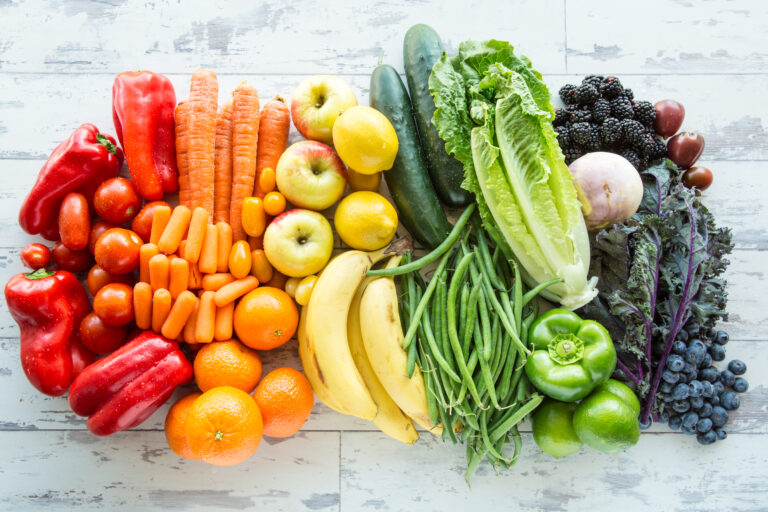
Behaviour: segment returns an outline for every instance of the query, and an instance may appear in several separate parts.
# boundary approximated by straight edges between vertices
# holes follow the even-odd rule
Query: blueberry
[[[720,401],[722,406],[727,410],[734,410],[739,408],[740,404],[740,400],[739,395],[732,391],[726,391],[720,395]]]
[[[714,387],[712,383],[708,381],[704,380],[706,381],[701,381],[702,389],[702,396],[706,398],[708,398],[712,396],[714,392]]]
[[[665,383],[676,384],[680,380],[681,374],[677,372],[669,370],[664,370],[662,374],[662,378]]]
[[[668,427],[673,430],[679,430],[681,426],[682,422],[682,417],[678,415],[674,416],[671,416],[668,421]]]
[[[690,409],[690,403],[686,400],[676,400],[672,402],[672,409],[676,412],[680,414],[687,413]]]
[[[687,384],[679,383],[673,388],[672,395],[675,400],[685,400],[689,395],[689,388]]]
[[[673,344],[671,350],[673,354],[679,355],[683,355],[687,349],[687,345],[684,341],[680,340],[676,340]]]
[[[700,330],[700,326],[697,322],[691,321],[685,326],[685,330],[692,336],[698,334]]]
[[[721,427],[727,423],[728,419],[728,413],[723,407],[719,406],[714,406],[710,417],[715,427]]]
[[[649,420],[645,423],[644,423],[641,421],[639,421],[639,428],[642,430],[646,430],[651,427],[652,422]]]
[[[700,433],[704,433],[710,431],[712,428],[712,420],[709,418],[701,418],[697,423],[696,427],[698,432]]]
[[[725,349],[722,345],[714,344],[709,348],[709,354],[712,360],[717,361],[723,361],[725,358],[726,352],[725,354]]]
[[[712,365],[713,360],[712,356],[708,353],[705,353],[704,357],[700,363],[698,368],[704,368],[708,367]]]
[[[685,361],[681,356],[676,354],[671,354],[668,358],[666,362],[666,366],[668,370],[675,372],[679,372],[683,370],[685,366]]]
[[[664,423],[668,422],[670,415],[670,413],[668,409],[663,410],[659,415],[658,421],[662,423]]]
[[[705,381],[712,383],[716,381],[718,377],[718,372],[716,368],[712,366],[709,366],[699,371],[699,379]]]
[[[695,426],[699,420],[698,414],[694,412],[686,412],[682,417],[682,426],[686,427]]]
[[[704,402],[704,398],[702,397],[690,397],[689,400],[690,404],[693,409],[699,409],[703,406]]]
[[[697,412],[698,413],[700,418],[707,418],[712,415],[713,406],[708,402],[704,402],[702,406]]]
[[[706,347],[702,341],[697,338],[689,343],[688,349],[686,351],[684,357],[687,362],[697,366],[704,358],[706,354]]]
[[[725,390],[725,386],[723,382],[722,381],[718,381],[713,384],[714,391],[712,396],[718,396]]]
[[[697,369],[696,365],[692,363],[688,362],[686,362],[684,367],[683,372],[687,374],[696,373]]]
[[[720,374],[720,380],[724,386],[728,387],[732,387],[734,383],[735,379],[735,374],[730,370],[723,370]]]
[[[746,364],[739,360],[731,360],[728,365],[728,369],[735,375],[743,375],[746,371]]]
[[[682,341],[685,342],[689,339],[689,333],[685,330],[681,330],[678,334],[677,338]]]
[[[689,397],[701,397],[703,394],[704,388],[701,382],[697,380],[693,380],[688,383],[689,391]]]
[[[725,332],[720,330],[715,332],[714,338],[713,340],[716,344],[723,345],[727,344],[729,340],[729,335]]]
[[[727,430],[723,428],[715,428],[714,431],[718,440],[722,440],[726,439],[727,435]]]
[[[732,386],[732,388],[736,391],[740,393],[743,393],[747,391],[748,387],[748,381],[745,379],[741,377],[737,377],[734,382]]]
[[[662,382],[659,389],[661,393],[666,394],[670,394],[674,386],[673,384],[666,382]]]
[[[681,431],[686,434],[691,435],[697,434],[696,433],[696,428],[695,424],[691,426],[689,426],[681,425]]]
[[[714,431],[710,430],[708,432],[702,433],[697,434],[697,440],[700,444],[705,445],[713,444],[717,440],[717,436]]]
[[[713,394],[713,395],[710,399],[709,397],[709,402],[714,406],[720,405],[720,400],[719,395],[715,394]]]

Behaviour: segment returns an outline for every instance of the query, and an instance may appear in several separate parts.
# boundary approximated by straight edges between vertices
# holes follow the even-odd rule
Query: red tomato
[[[133,299],[133,287],[122,283],[112,283],[106,285],[99,290],[94,298],[93,305],[94,312],[107,326],[122,326],[127,324],[134,319]]]
[[[90,214],[87,200],[82,194],[76,193],[68,193],[62,201],[59,211],[58,223],[60,238],[63,244],[70,249],[75,250],[80,250],[85,249],[88,245],[90,234]]]
[[[111,283],[123,283],[132,286],[136,283],[133,274],[113,275],[107,272],[97,264],[92,267],[89,272],[87,278],[87,286],[91,294],[94,295],[104,286]]]
[[[58,241],[52,250],[52,259],[54,264],[58,269],[65,270],[72,272],[79,272],[84,271],[90,267],[92,263],[92,256],[88,250],[71,250]]]
[[[122,224],[131,220],[140,211],[142,200],[134,185],[130,180],[120,177],[116,177],[105,181],[97,189],[94,196],[94,207],[96,211],[101,217],[110,222],[117,224]]]
[[[707,189],[712,184],[713,178],[713,172],[707,168],[698,166],[688,169],[683,175],[682,180],[684,185],[689,188],[695,188],[702,191]]]
[[[143,243],[140,237],[132,231],[121,228],[113,228],[104,233],[98,240],[95,247],[95,256],[97,264],[110,274],[119,275],[126,274],[136,269],[139,264],[139,254],[140,248]]]
[[[692,132],[680,132],[669,139],[667,146],[669,158],[682,169],[688,169],[696,162],[703,152],[705,145],[705,141],[702,135]]]
[[[90,350],[98,354],[108,353],[113,351],[120,347],[125,341],[127,329],[125,326],[110,326],[105,324],[98,315],[92,312],[83,319],[79,327],[79,336],[83,345]]]
[[[51,252],[48,247],[40,243],[33,243],[26,246],[22,249],[20,254],[23,264],[34,270],[45,267],[50,262],[51,256]]]
[[[99,221],[95,223],[91,228],[88,247],[91,254],[95,254],[95,246],[97,241],[100,236],[110,229],[120,227],[116,225],[105,221]]]
[[[131,224],[131,229],[140,236],[145,243],[149,242],[151,231],[151,227],[155,209],[159,206],[170,206],[167,202],[161,201],[153,201],[144,205],[140,212],[134,218]]]

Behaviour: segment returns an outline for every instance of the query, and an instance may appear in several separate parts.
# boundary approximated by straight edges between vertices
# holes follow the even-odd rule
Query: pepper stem
[[[24,276],[26,279],[35,280],[47,277],[54,276],[55,272],[44,268],[40,268],[30,273],[25,273]]]
[[[566,334],[559,334],[554,337],[548,346],[548,351],[551,359],[562,365],[566,365],[576,363],[582,359],[584,350],[584,342],[574,334],[568,333]]]
[[[116,154],[116,147],[105,135],[98,133],[96,137],[97,142],[101,144],[106,148],[108,152],[114,155]]]

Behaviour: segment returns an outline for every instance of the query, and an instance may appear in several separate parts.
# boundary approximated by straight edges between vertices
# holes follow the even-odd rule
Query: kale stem
[[[628,367],[617,357],[617,364],[620,368],[635,384],[639,386],[642,382],[641,379],[634,375]]]

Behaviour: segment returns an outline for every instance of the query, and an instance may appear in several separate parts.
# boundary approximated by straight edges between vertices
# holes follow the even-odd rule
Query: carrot
[[[151,227],[150,238],[149,242],[156,245],[158,242],[164,230],[168,223],[172,213],[170,206],[161,205],[156,208],[153,213],[153,217]]]
[[[218,238],[216,225],[211,224],[206,225],[206,233],[198,264],[201,273],[206,274],[216,273],[217,268],[217,248]]]
[[[225,341],[232,338],[233,330],[233,317],[235,305],[234,301],[222,307],[217,307],[215,319],[214,334],[214,339],[218,341]]]
[[[176,339],[182,332],[188,319],[193,312],[198,302],[197,297],[191,292],[185,289],[178,297],[175,301],[166,319],[161,328],[161,334],[167,338],[172,339]]]
[[[159,333],[170,311],[172,300],[169,290],[160,288],[154,291],[152,302],[152,319],[151,326],[153,331]]]
[[[222,287],[234,281],[236,279],[229,273],[215,273],[203,276],[202,281],[202,286],[203,290],[216,291]]]
[[[218,81],[215,73],[205,69],[198,69],[192,76],[191,80],[189,100],[189,114],[187,142],[188,146],[187,155],[189,170],[189,208],[202,207],[210,212],[214,212],[214,182],[216,119],[218,98]]]
[[[215,292],[211,291],[206,291],[201,295],[199,303],[198,313],[195,331],[195,338],[198,343],[210,343],[214,337],[215,325],[216,305],[214,301]]]
[[[261,177],[265,168],[271,168],[273,177],[279,158],[286,149],[290,127],[290,112],[284,98],[277,95],[263,106],[260,116],[258,143],[257,162],[256,166],[259,176],[259,187],[255,193],[260,197],[274,189],[274,183],[269,190],[261,189]]]
[[[188,318],[183,330],[183,338],[186,343],[191,344],[196,344],[195,330],[196,326],[199,307],[199,300],[197,300],[194,308],[192,314]]]
[[[177,251],[179,244],[183,238],[191,220],[192,212],[185,206],[179,204],[173,211],[157,243],[158,248],[162,253],[171,254]]]
[[[258,287],[259,283],[258,279],[253,276],[247,276],[247,277],[234,281],[218,289],[215,293],[215,302],[217,306],[222,307],[234,301],[254,289]]]
[[[146,282],[140,282],[135,284],[133,294],[133,299],[136,325],[139,329],[146,330],[151,327],[152,317],[152,300],[153,296],[151,286]]]
[[[198,265],[189,265],[189,271],[188,288],[194,290],[199,290],[202,286],[202,276]]]
[[[159,251],[156,245],[151,243],[141,245],[139,254],[140,258],[139,271],[139,282],[150,283],[149,262],[152,257],[159,254]]]
[[[228,272],[228,261],[232,243],[232,230],[230,225],[225,222],[217,222],[216,224],[218,241],[217,242],[217,272]]]
[[[176,300],[179,296],[182,293],[188,289],[189,279],[189,264],[184,258],[175,257],[170,260],[169,267],[169,290],[173,299]]]
[[[167,256],[163,254],[157,254],[150,259],[148,264],[149,270],[149,282],[153,291],[160,289],[164,289],[168,290],[169,286],[169,261]]]
[[[188,152],[188,133],[189,113],[190,105],[188,101],[180,101],[177,105],[175,111],[175,141],[177,162],[177,166],[179,173],[179,204],[188,206],[189,198],[189,172],[187,150]]]
[[[244,240],[246,236],[241,219],[242,204],[244,199],[252,195],[255,183],[257,149],[259,126],[259,97],[255,87],[242,83],[233,92],[234,109],[233,114],[233,164],[229,222],[232,228],[234,240]]]
[[[206,227],[209,220],[209,213],[205,208],[197,207],[193,210],[189,226],[185,248],[181,256],[191,264],[197,264],[200,254],[206,232]]]
[[[215,155],[214,198],[214,222],[229,222],[231,189],[232,185],[232,125],[233,103],[230,101],[220,108],[216,118]]]

